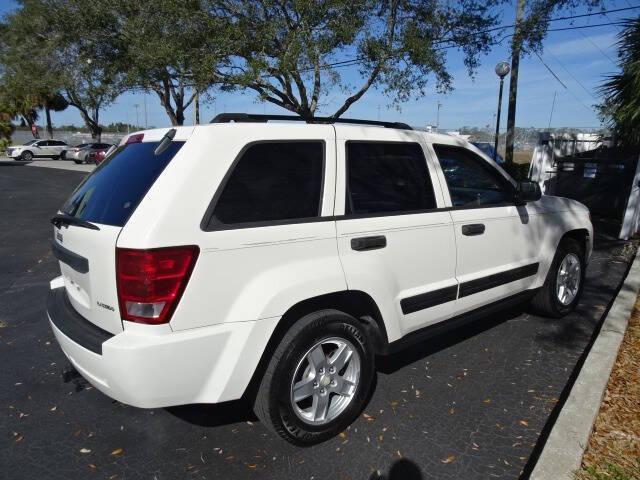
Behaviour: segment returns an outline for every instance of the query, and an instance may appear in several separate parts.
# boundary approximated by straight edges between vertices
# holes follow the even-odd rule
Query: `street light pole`
[[[499,76],[500,80],[498,100],[498,104],[496,121],[496,125],[494,145],[493,160],[496,161],[497,157],[499,137],[500,120],[503,89],[503,85],[504,77],[509,73],[510,69],[509,65],[506,61],[502,61],[497,64],[495,68],[495,73]]]

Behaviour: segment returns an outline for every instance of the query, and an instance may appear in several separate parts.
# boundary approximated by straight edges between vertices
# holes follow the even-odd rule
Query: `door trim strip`
[[[400,300],[402,312],[405,315],[429,308],[467,296],[532,276],[538,273],[539,263],[535,263],[512,269],[473,280],[461,283],[459,287],[456,285],[435,290],[404,298]]]
[[[529,277],[537,274],[539,267],[538,262],[527,265],[477,279],[461,283],[460,290],[458,298],[460,298],[474,294],[509,283]]]
[[[405,298],[400,301],[402,311],[405,315],[455,300],[457,296],[458,286],[454,285],[452,286],[443,288],[409,297]]]

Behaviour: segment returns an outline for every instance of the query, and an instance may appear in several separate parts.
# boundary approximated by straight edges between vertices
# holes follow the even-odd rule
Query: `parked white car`
[[[536,183],[517,183],[478,149],[461,138],[412,130],[405,125],[369,122],[377,125],[266,123],[270,117],[225,114],[208,125],[149,130],[133,134],[76,189],[52,221],[55,225],[52,247],[63,274],[52,281],[47,310],[56,339],[75,368],[100,391],[128,405],[151,408],[183,404],[224,402],[244,397],[252,400],[259,419],[285,439],[300,446],[320,442],[342,431],[363,409],[375,376],[375,358],[508,305],[529,300],[544,316],[561,317],[572,311],[581,297],[585,268],[592,251],[592,226],[587,208],[570,199],[542,196]]]
[[[11,146],[6,149],[7,155],[15,160],[31,161],[35,158],[46,157],[54,159],[59,159],[61,156],[69,147],[64,141],[56,140],[30,140],[23,145]]]

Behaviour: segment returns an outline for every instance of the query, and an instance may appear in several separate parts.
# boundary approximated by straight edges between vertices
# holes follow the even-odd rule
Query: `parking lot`
[[[1,424],[3,446],[0,450],[0,478],[177,478],[362,479],[377,478],[377,472],[392,480],[517,478],[529,471],[583,354],[622,281],[636,245],[596,234],[596,248],[588,269],[584,296],[575,313],[561,320],[542,319],[518,308],[498,314],[390,357],[380,358],[377,384],[365,412],[345,433],[321,445],[303,449],[291,446],[269,432],[257,421],[244,401],[214,406],[192,405],[167,409],[142,410],[115,402],[94,389],[73,370],[55,342],[46,318],[45,306],[49,280],[58,275],[58,267],[48,248],[53,227],[47,221],[86,174],[70,162],[45,162],[49,169],[36,164],[27,165],[0,165],[0,254],[3,260],[0,275],[0,402],[3,413]]]

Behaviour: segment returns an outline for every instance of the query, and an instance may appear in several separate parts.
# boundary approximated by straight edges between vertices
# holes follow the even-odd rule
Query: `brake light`
[[[116,261],[116,270],[119,305],[122,319],[138,323],[155,324],[168,323],[183,293],[199,254],[199,248],[195,246],[174,247],[148,250],[126,249],[117,248]]]
[[[140,143],[143,141],[144,135],[144,134],[140,133],[142,134],[134,134],[129,136],[126,141],[126,144],[136,143]]]

